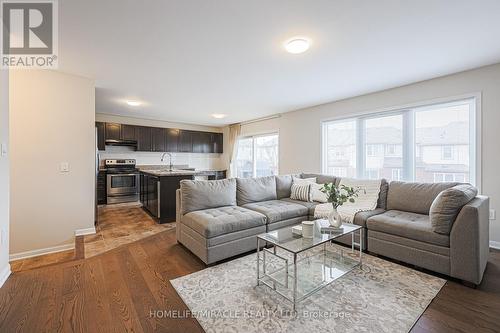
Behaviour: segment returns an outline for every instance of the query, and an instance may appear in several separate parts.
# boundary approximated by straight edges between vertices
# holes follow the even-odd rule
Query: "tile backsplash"
[[[106,150],[99,152],[101,164],[102,165],[105,159],[136,159],[136,165],[159,165],[163,164],[168,165],[169,161],[167,156],[164,162],[161,162],[161,157],[163,153],[155,152],[138,152],[129,147],[111,146],[106,146]],[[182,153],[181,153],[172,153],[172,163],[175,165],[187,165],[192,168],[203,170],[221,170],[225,169],[221,156],[221,154]]]

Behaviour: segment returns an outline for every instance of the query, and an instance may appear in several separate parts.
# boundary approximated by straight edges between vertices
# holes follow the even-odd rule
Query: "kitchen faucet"
[[[164,162],[164,159],[167,154],[169,157],[169,171],[172,171],[173,169],[172,161],[172,157],[171,153],[165,152],[167,153],[163,153],[161,158],[161,162]]]

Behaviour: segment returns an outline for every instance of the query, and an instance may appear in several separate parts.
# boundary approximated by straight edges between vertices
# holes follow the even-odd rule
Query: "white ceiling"
[[[96,82],[96,112],[154,119],[212,125],[223,125],[284,112],[411,83],[489,64],[500,62],[500,1],[416,0],[411,1],[311,0],[307,1],[277,0],[170,0],[166,1],[98,0],[59,0],[60,70],[93,78]],[[308,36],[313,42],[309,51],[298,56],[284,52],[283,41],[296,35]],[[127,98],[145,101],[143,106],[132,108],[123,103]],[[228,113],[226,119],[213,119],[211,113]]]

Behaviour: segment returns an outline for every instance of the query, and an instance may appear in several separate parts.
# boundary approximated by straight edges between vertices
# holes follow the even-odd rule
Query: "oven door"
[[[135,194],[139,192],[139,174],[135,173],[129,174],[107,174],[107,196],[113,196],[128,195]]]

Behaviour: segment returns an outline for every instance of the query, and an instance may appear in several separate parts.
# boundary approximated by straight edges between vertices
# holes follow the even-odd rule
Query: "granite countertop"
[[[147,165],[143,166],[137,166],[140,172],[141,172],[161,177],[164,176],[175,176],[194,175],[192,176],[201,175],[211,175],[215,174],[218,170],[189,170],[188,166],[173,166],[173,170],[169,172],[169,167],[164,165],[157,166],[151,165]]]

